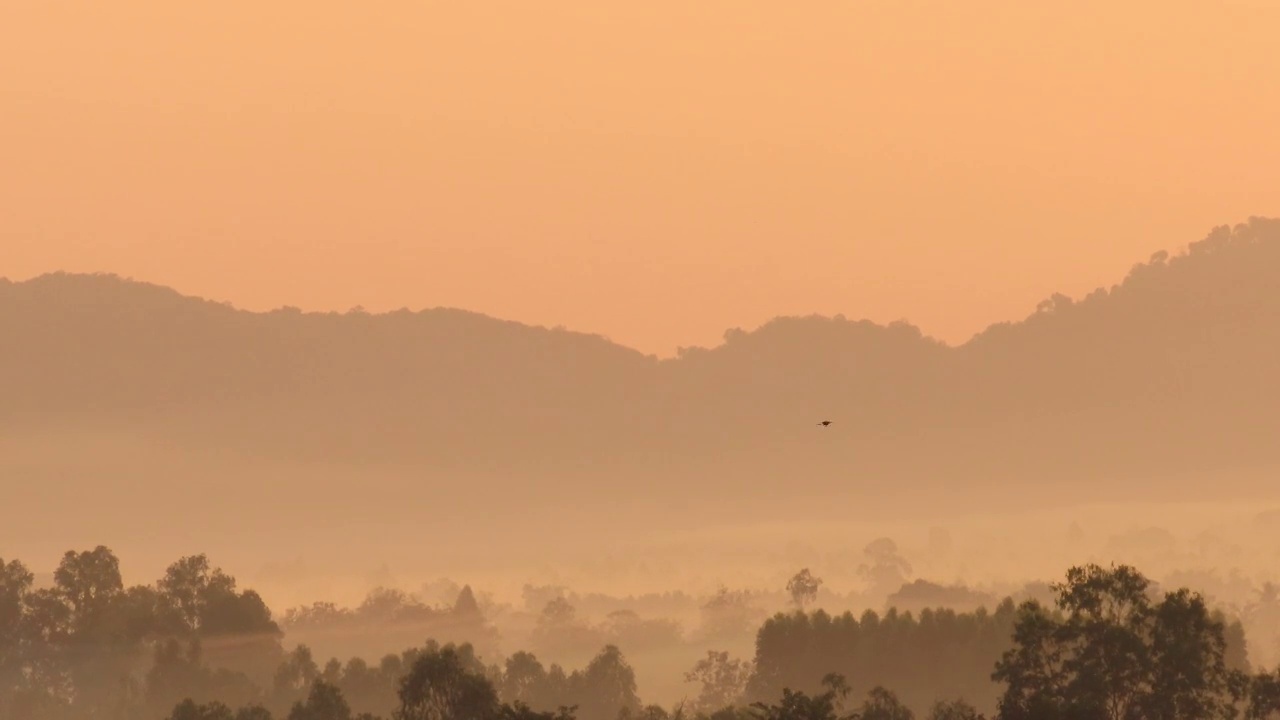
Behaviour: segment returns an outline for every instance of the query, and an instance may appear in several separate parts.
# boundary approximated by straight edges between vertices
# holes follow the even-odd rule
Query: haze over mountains
[[[934,341],[912,326],[820,317],[780,318],[753,331],[731,330],[722,345],[660,360],[585,334],[531,327],[452,309],[382,314],[251,313],[111,276],[53,274],[22,283],[0,282],[0,325],[3,329],[0,472],[14,481],[0,545],[20,545],[26,557],[109,540],[117,549],[156,543],[196,544],[220,532],[245,548],[285,527],[298,545],[342,556],[344,532],[382,533],[389,548],[419,525],[436,533],[547,545],[731,522],[927,517],[982,510],[1119,501],[1247,499],[1272,490],[1279,462],[1280,220],[1254,218],[1236,227],[1221,227],[1180,255],[1156,254],[1116,285],[1081,298],[1054,296],[1023,321],[995,325],[958,348]],[[465,562],[468,550],[460,546],[450,561]]]
[[[386,2],[130,0],[122,3],[0,2],[0,76],[0,720],[912,720],[1019,720],[1280,717],[1280,52],[1280,2],[896,0],[794,4],[734,0]]]

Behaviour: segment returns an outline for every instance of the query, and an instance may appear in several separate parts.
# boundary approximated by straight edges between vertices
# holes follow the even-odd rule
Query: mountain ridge
[[[1218,226],[1203,240],[1189,244],[1183,252],[1175,255],[1163,250],[1153,253],[1147,262],[1135,264],[1122,280],[1108,287],[1101,286],[1079,300],[1056,292],[1041,302],[1033,313],[1023,318],[993,322],[961,344],[953,344],[934,338],[905,319],[882,324],[868,319],[848,321],[843,313],[829,316],[819,314],[775,316],[749,331],[738,327],[726,329],[721,344],[713,346],[681,346],[675,356],[661,358],[609,339],[604,333],[568,329],[561,325],[551,326],[516,321],[453,306],[435,306],[411,310],[407,307],[383,312],[368,312],[357,306],[345,312],[306,310],[287,305],[264,312],[239,308],[229,301],[220,301],[180,292],[169,286],[106,272],[76,273],[53,271],[19,281],[0,276],[0,289],[21,292],[33,290],[46,300],[65,290],[95,289],[109,300],[131,295],[140,300],[145,292],[148,300],[166,299],[174,306],[184,305],[186,309],[224,310],[255,316],[289,315],[307,317],[363,317],[378,319],[408,315],[421,316],[453,315],[523,330],[538,330],[601,340],[612,346],[662,361],[679,360],[681,355],[713,351],[723,348],[731,338],[741,338],[772,329],[778,325],[805,320],[828,320],[853,326],[881,329],[904,327],[933,343],[952,349],[962,349],[1011,327],[1022,325],[1042,314],[1083,302],[1089,302],[1123,289],[1138,273],[1180,263],[1224,249],[1232,242],[1241,242],[1241,236],[1253,236],[1258,230],[1279,221],[1270,218],[1252,217],[1244,224]]]
[[[721,520],[752,521],[782,513],[819,513],[828,517],[1064,502],[1266,494],[1280,465],[1280,386],[1273,368],[1280,342],[1280,220],[1258,219],[1214,231],[1179,256],[1157,253],[1118,283],[1077,300],[1054,295],[1023,321],[995,324],[963,345],[948,346],[907,323],[878,324],[817,316],[778,318],[750,332],[730,329],[721,345],[659,360],[596,335],[536,327],[453,309],[382,313],[249,312],[116,278],[53,276],[34,284],[0,283],[0,320],[9,350],[0,356],[6,401],[0,405],[0,470],[33,479],[24,502],[33,505],[73,496],[90,481],[139,495],[174,492],[164,483],[176,474],[227,499],[212,499],[201,511],[229,518],[248,512],[233,499],[245,493],[261,495],[260,521],[328,512],[333,503],[370,517],[410,519],[413,506],[448,507],[459,523],[496,513],[515,523],[527,512],[566,519],[628,506],[627,523],[675,503],[667,524]],[[104,490],[98,501],[125,511],[126,501]]]

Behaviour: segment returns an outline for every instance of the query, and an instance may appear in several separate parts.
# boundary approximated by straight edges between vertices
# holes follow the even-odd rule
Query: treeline
[[[982,608],[972,613],[927,609],[916,615],[891,609],[882,615],[869,611],[856,618],[851,612],[835,618],[822,611],[779,615],[765,622],[758,632],[755,666],[746,694],[751,701],[765,701],[778,696],[784,688],[817,692],[826,673],[836,673],[848,678],[852,692],[861,695],[878,685],[893,688],[910,707],[924,708],[940,697],[962,697],[987,707],[998,691],[991,679],[992,663],[1011,647],[1018,612],[1012,600],[1005,600],[992,613]]]
[[[1185,589],[1158,594],[1146,579],[1130,566],[1103,568],[1093,565],[1071,569],[1056,590],[1055,608],[1049,609],[1033,599],[1014,609],[1007,603],[998,614],[1012,619],[1012,637],[990,675],[1001,687],[994,717],[998,720],[1264,720],[1280,713],[1280,674],[1248,674],[1241,648],[1232,649],[1225,624],[1210,611],[1201,597]],[[498,685],[485,675],[484,667],[451,646],[419,655],[399,682],[392,720],[573,720],[581,708],[570,706],[540,711],[518,699],[502,703]],[[844,674],[829,671],[821,677],[820,688],[812,693],[783,686],[780,696],[746,705],[732,700],[717,709],[640,707],[632,694],[614,717],[620,720],[674,720],[691,715],[708,720],[914,720],[916,714],[893,690],[877,685],[858,695]],[[312,682],[307,698],[291,707],[286,720],[352,720],[353,715],[340,690],[323,678]],[[247,707],[234,714],[225,704],[198,705],[187,700],[170,714],[170,720],[261,720],[270,717],[261,707]],[[704,699],[711,699],[719,684],[741,682],[744,666],[713,652],[692,673],[704,682]],[[962,697],[935,701],[926,716],[931,720],[980,720],[987,716]],[[625,681],[615,691],[634,681],[618,662],[601,662],[594,672]],[[847,622],[839,629],[852,645],[858,645],[862,625]],[[596,707],[582,713],[586,718],[615,708]],[[802,652],[808,661],[822,663],[815,653]],[[816,627],[837,627],[825,618]],[[894,647],[880,648],[892,655]]]
[[[1002,686],[994,716],[998,720],[1264,720],[1280,713],[1280,675],[1262,672],[1249,676],[1242,645],[1233,647],[1227,627],[1207,606],[1200,596],[1185,589],[1160,594],[1133,567],[1072,567],[1064,582],[1055,586],[1055,607],[1050,609],[1031,599],[1015,609],[1006,602],[994,616],[1012,620],[1012,634],[990,677]],[[580,709],[570,706],[540,712],[519,700],[502,705],[496,686],[474,662],[470,669],[457,650],[447,647],[420,656],[398,684],[398,707],[391,712],[394,720],[572,720]],[[814,692],[783,687],[778,698],[745,705],[733,702],[713,711],[695,707],[695,716],[709,720],[914,720],[916,713],[892,690],[876,685],[859,697],[843,673],[827,672]],[[796,650],[809,663],[822,663],[822,650],[811,641],[844,636],[846,650],[861,644],[863,626],[882,628],[879,620],[833,622],[820,614],[815,624],[798,612],[790,626],[776,618],[773,632],[812,642]],[[337,688],[322,680],[313,683],[308,698],[293,705],[287,720],[352,720],[353,715]],[[712,692],[745,679],[744,666],[713,652],[690,674],[704,681],[704,698],[726,699]],[[176,709],[169,720],[257,720],[268,717],[261,708],[247,707],[235,715],[224,705],[198,706],[188,701]],[[962,697],[935,701],[926,716],[931,720],[982,720],[987,716]],[[633,704],[618,708],[617,719],[670,720],[687,716],[683,705],[672,711]],[[981,635],[979,622],[953,635],[967,640]],[[907,635],[929,625],[897,624]],[[878,648],[892,658],[897,648],[888,645]],[[851,696],[862,701],[846,711]]]
[[[253,697],[257,687],[269,682],[282,658],[281,633],[263,599],[252,590],[237,590],[235,579],[210,566],[205,556],[186,557],[174,563],[155,584],[124,587],[117,557],[107,548],[100,546],[91,551],[67,552],[53,575],[53,587],[34,589],[32,573],[19,561],[0,562],[0,718],[138,718],[169,706],[191,692],[207,692],[237,700]]]
[[[1136,569],[1075,567],[1054,590],[1052,607],[1034,600],[966,613],[943,610],[833,617],[822,611],[778,614],[758,628],[755,657],[747,661],[713,649],[684,676],[698,687],[694,698],[671,709],[644,704],[639,696],[635,673],[618,647],[609,644],[582,669],[570,672],[524,652],[487,664],[470,644],[430,642],[372,663],[360,658],[319,662],[305,645],[286,652],[281,631],[263,600],[200,556],[181,558],[155,584],[124,587],[117,558],[105,547],[65,554],[48,588],[34,588],[32,573],[18,561],[0,562],[0,718],[7,720],[357,720],[538,720],[749,720],[905,719],[931,707],[931,718],[972,718],[984,713],[1001,720],[1268,718],[1280,711],[1280,675],[1250,672],[1243,632],[1187,589],[1159,593]],[[430,611],[491,632],[469,588],[452,607]],[[800,609],[813,600],[821,581],[802,570],[789,587]]]
[[[286,652],[283,633],[263,599],[252,590],[238,590],[235,580],[200,555],[179,559],[153,585],[124,586],[117,556],[101,545],[90,551],[66,553],[54,574],[52,588],[34,588],[34,575],[19,561],[0,562],[0,718],[7,720],[126,720],[167,717],[182,700],[181,712],[206,712],[201,707],[236,707],[251,708],[250,717],[282,716],[311,695],[320,682],[343,698],[343,704],[367,715],[389,717],[396,708],[398,687],[424,657],[435,658],[446,650],[464,669],[495,683],[513,699],[580,707],[582,716],[612,720],[622,711],[639,709],[634,672],[616,647],[608,646],[582,670],[567,673],[557,665],[546,668],[531,655],[518,652],[503,665],[484,666],[470,644],[440,646],[435,640],[372,664],[360,658],[319,664],[305,645]],[[419,620],[435,618],[458,632],[467,627],[482,638],[492,635],[470,589],[464,587],[452,609],[428,609],[409,604]],[[303,621],[297,612],[289,620]]]
[[[280,620],[280,627],[292,644],[303,644],[313,647],[342,646],[344,654],[379,656],[388,649],[402,647],[405,637],[434,639],[442,643],[470,643],[481,655],[496,655],[500,633],[490,622],[470,585],[455,589],[452,603],[434,606],[403,590],[381,587],[371,590],[359,605],[352,608],[340,607],[330,602],[318,602],[285,610]],[[601,642],[593,650],[605,645]]]
[[[618,647],[606,646],[584,669],[567,673],[556,664],[546,668],[530,653],[517,653],[500,665],[485,665],[470,644],[444,645],[429,640],[423,647],[385,656],[375,667],[356,657],[344,663],[334,659],[320,667],[305,646],[294,649],[276,673],[271,694],[242,701],[245,712],[285,714],[290,718],[319,719],[356,717],[377,718],[401,717],[406,705],[421,706],[427,697],[472,693],[476,713],[483,709],[498,712],[500,697],[510,712],[520,708],[574,709],[575,717],[609,720],[636,714],[642,708],[634,672]],[[235,704],[216,695],[190,696],[181,708],[231,706]],[[347,708],[339,713],[317,713],[307,708],[319,705]]]

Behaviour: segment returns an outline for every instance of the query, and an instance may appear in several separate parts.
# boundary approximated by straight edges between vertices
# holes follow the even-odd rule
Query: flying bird
[[[825,427],[831,425],[833,421],[825,420],[818,423],[817,424],[817,425]]]

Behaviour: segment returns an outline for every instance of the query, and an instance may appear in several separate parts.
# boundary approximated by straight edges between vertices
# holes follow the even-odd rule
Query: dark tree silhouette
[[[515,703],[504,705],[500,708],[499,720],[575,720],[575,708],[569,707],[562,707],[554,711],[536,711],[522,702],[516,701]]]
[[[1050,613],[1032,600],[1021,606],[1014,636],[1015,647],[1001,658],[993,677],[1007,686],[999,704],[999,717],[1008,720],[1096,717],[1106,720],[1166,720],[1232,718],[1247,685],[1243,673],[1227,666],[1224,624],[1212,617],[1201,598],[1185,590],[1168,593],[1158,602],[1153,602],[1147,579],[1128,565],[1109,568],[1090,565],[1069,569],[1065,583],[1056,586],[1058,613]]]
[[[759,627],[753,664],[734,659],[726,652],[710,652],[684,678],[702,685],[696,703],[672,711],[640,701],[634,671],[617,645],[607,644],[584,668],[570,673],[518,651],[501,666],[484,664],[473,646],[429,642],[371,663],[359,659],[318,661],[305,644],[284,655],[273,632],[265,644],[253,640],[272,627],[266,603],[199,556],[181,559],[153,586],[125,587],[114,553],[103,547],[65,554],[48,587],[36,589],[33,574],[17,561],[0,562],[0,718],[8,720],[106,720],[167,717],[173,720],[339,720],[750,720],[901,720],[930,707],[929,720],[980,720],[980,710],[998,707],[998,718],[1050,720],[1269,720],[1280,711],[1280,674],[1249,675],[1242,626],[1212,611],[1202,597],[1186,589],[1158,592],[1138,571],[1128,566],[1072,568],[1051,590],[1054,607],[1005,600],[995,611],[898,613],[831,616],[823,611],[780,613]],[[261,663],[274,662],[267,682],[211,660],[206,647],[226,639],[237,646],[245,639]],[[389,590],[371,594],[370,611],[392,619],[422,610],[415,600]],[[716,599],[741,622],[746,594],[723,591]],[[479,610],[462,590],[458,602],[434,612],[434,618]],[[609,623],[635,631],[642,623],[635,612],[614,610]],[[866,696],[854,711],[844,709],[845,699]],[[884,542],[877,555],[891,559],[897,552]],[[343,618],[345,614],[320,608],[317,616]],[[553,611],[573,608],[567,602],[551,604]]]
[[[962,700],[953,700],[951,701],[940,701],[934,704],[928,716],[928,720],[985,720],[984,716],[973,706]]]
[[[822,579],[814,576],[808,568],[804,568],[791,578],[788,583],[786,589],[796,607],[802,610],[816,599],[818,590],[822,583]]]
[[[492,684],[482,676],[468,670],[457,648],[450,646],[426,652],[417,658],[400,684],[399,694],[400,706],[393,715],[394,720],[494,720],[499,714],[498,697]]]
[[[739,659],[731,659],[727,651],[708,651],[707,657],[697,662],[692,670],[685,674],[685,682],[696,682],[700,684],[700,691],[695,703],[695,708],[708,713],[735,704],[740,700],[750,678],[751,668],[749,664]]]
[[[570,678],[571,690],[580,716],[586,720],[610,720],[625,711],[633,714],[639,711],[642,705],[638,696],[635,673],[616,646],[606,646],[596,657],[592,659],[581,673],[575,672]]]
[[[910,709],[903,705],[895,693],[883,687],[874,687],[869,693],[860,708],[855,714],[856,720],[914,720],[914,715]]]
[[[843,676],[836,674],[827,674],[822,681],[822,686],[826,688],[824,692],[811,696],[801,691],[794,691],[789,688],[783,688],[781,701],[773,705],[759,702],[751,704],[751,708],[759,720],[856,720],[856,714],[842,714],[843,703],[850,693],[848,684]]]
[[[339,689],[335,686],[323,680],[317,680],[312,685],[306,700],[295,704],[287,716],[287,720],[352,720],[352,714],[349,706]]]

